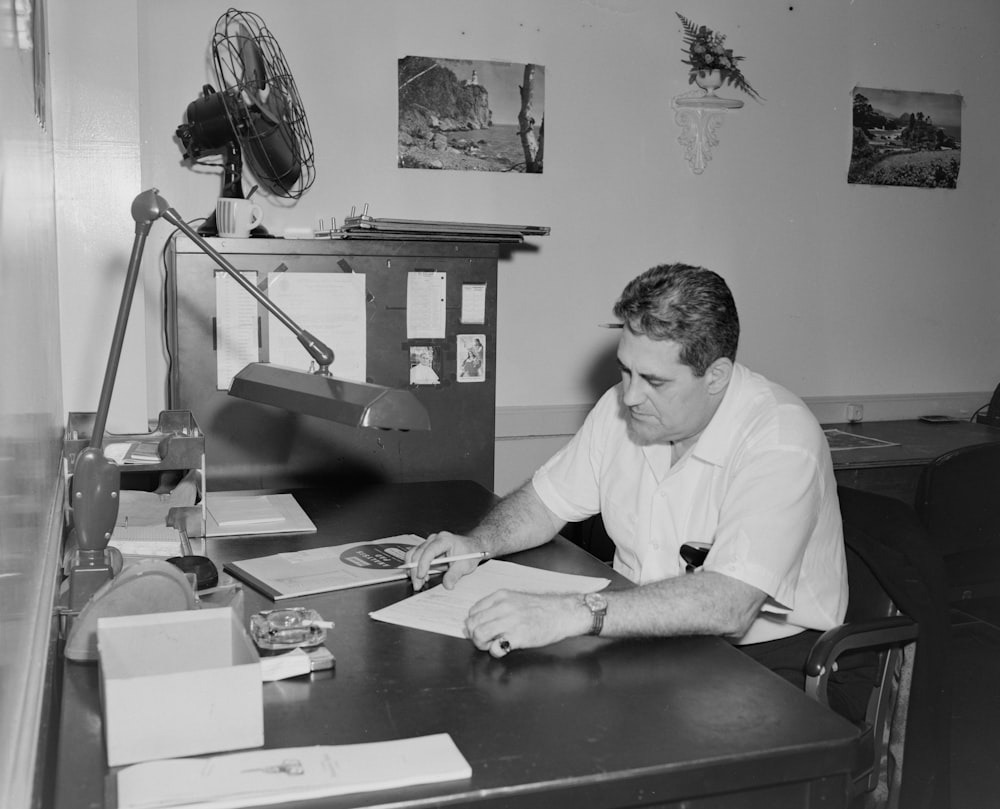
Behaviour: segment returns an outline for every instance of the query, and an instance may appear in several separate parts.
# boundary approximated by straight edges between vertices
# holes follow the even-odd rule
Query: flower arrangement
[[[761,97],[747,81],[738,65],[745,57],[735,55],[731,49],[725,47],[726,36],[716,32],[705,26],[697,26],[679,12],[675,12],[681,21],[684,32],[684,53],[688,58],[681,61],[690,66],[689,83],[694,83],[697,77],[718,70],[724,83],[729,84],[746,93],[756,100],[761,101]]]

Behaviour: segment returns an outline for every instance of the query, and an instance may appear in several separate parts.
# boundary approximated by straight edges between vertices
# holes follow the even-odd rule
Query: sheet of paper
[[[216,306],[217,389],[227,390],[233,377],[248,364],[259,361],[258,304],[253,297],[225,272],[217,272],[215,276]],[[257,285],[257,272],[241,272],[242,276],[251,283]]]
[[[462,294],[460,322],[464,324],[484,324],[486,311],[486,295],[487,287],[486,283],[478,284],[467,283],[462,285]]]
[[[884,447],[899,446],[896,443],[845,432],[837,429],[825,429],[823,433],[826,437],[831,451],[837,451],[878,447]]]
[[[182,555],[186,552],[180,531],[175,528],[164,526],[130,526],[128,527],[116,527],[109,542],[109,546],[117,548],[124,556],[150,556],[167,558]]]
[[[140,763],[123,768],[117,775],[118,809],[148,809],[173,807],[224,809],[280,803],[470,778],[472,768],[447,733],[405,739],[354,744],[268,749],[206,757],[169,759]]]
[[[441,586],[434,587],[370,614],[376,620],[461,638],[465,638],[465,620],[471,607],[478,601],[500,589],[536,593],[582,593],[599,591],[609,585],[610,579],[552,572],[509,562],[490,560],[460,580],[454,589],[448,590]]]
[[[441,339],[445,338],[446,312],[446,273],[429,270],[408,272],[407,283],[407,339]]]
[[[329,370],[333,376],[364,383],[366,376],[367,321],[366,314],[366,276],[362,273],[276,272],[268,275],[268,295],[289,317],[332,349],[336,357]],[[312,360],[292,332],[271,316],[268,327],[269,362],[307,371]]]

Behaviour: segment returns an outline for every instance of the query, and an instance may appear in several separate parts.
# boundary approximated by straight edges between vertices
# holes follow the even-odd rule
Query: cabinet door
[[[168,286],[168,336],[171,361],[170,408],[190,410],[205,435],[208,489],[281,488],[342,482],[471,479],[492,490],[494,457],[497,245],[412,242],[287,241],[278,239],[210,240],[238,270],[258,272],[258,283],[273,272],[361,273],[365,276],[366,302],[367,381],[391,387],[409,387],[428,410],[432,429],[426,433],[358,429],[234,398],[217,387],[218,320],[215,275],[222,270],[182,236],[171,243]],[[431,271],[446,274],[445,338],[407,339],[407,284],[410,273]],[[461,324],[463,285],[485,285],[484,323]],[[411,368],[412,348],[425,349],[434,356],[437,384],[411,384]],[[467,343],[482,335],[481,381],[460,382]],[[261,360],[267,360],[268,329],[284,329],[261,308],[258,312]]]

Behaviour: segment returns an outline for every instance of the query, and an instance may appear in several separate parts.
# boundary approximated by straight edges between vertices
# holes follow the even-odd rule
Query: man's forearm
[[[697,634],[735,636],[744,634],[757,616],[767,595],[751,585],[722,574],[704,572],[695,574],[687,574],[622,591],[607,593],[609,605],[602,634],[613,637],[632,636],[669,636]]]
[[[484,549],[497,556],[503,555],[538,546],[552,539],[565,524],[554,515],[540,499],[530,481],[508,495],[489,511],[477,527],[468,534]]]

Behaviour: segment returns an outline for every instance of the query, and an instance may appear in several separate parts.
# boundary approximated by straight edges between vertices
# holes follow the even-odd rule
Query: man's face
[[[702,377],[695,376],[691,368],[679,361],[680,345],[673,341],[652,339],[643,335],[633,334],[627,327],[622,330],[617,357],[622,376],[622,398],[630,439],[641,445],[679,443],[698,436],[712,418],[728,382],[731,363],[727,360],[717,360]]]

